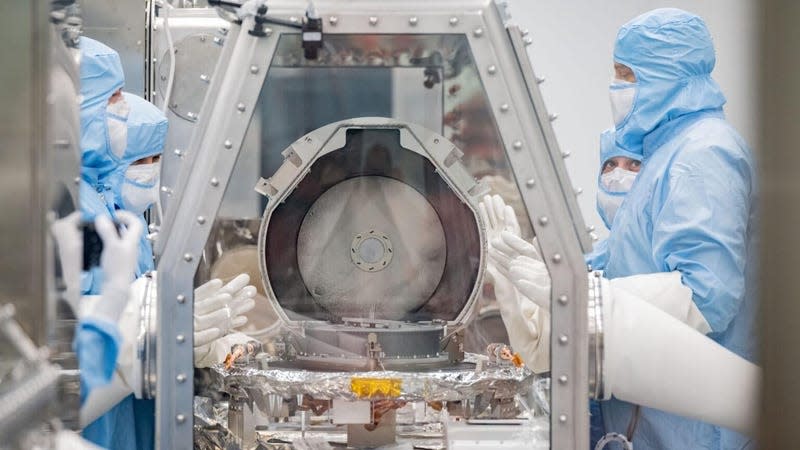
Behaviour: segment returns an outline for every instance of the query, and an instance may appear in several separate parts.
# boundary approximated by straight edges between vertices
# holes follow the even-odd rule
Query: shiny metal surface
[[[175,114],[181,118],[192,122],[196,121],[217,62],[223,47],[213,41],[217,34],[201,32],[186,36],[174,43],[175,61],[175,72],[169,104],[169,109]],[[167,49],[158,58],[156,74],[158,78],[157,88],[160,99],[164,97],[170,71],[170,66],[173,61]]]
[[[399,320],[421,307],[431,296],[441,280],[445,265],[446,249],[445,233],[436,212],[424,196],[409,185],[387,177],[369,176],[348,179],[335,185],[323,193],[310,208],[300,227],[297,243],[298,266],[304,283],[316,302],[336,317],[358,317]]]
[[[115,50],[120,54],[125,75],[125,90],[140,96],[146,96],[145,89],[145,55],[148,37],[146,23],[147,16],[145,8],[148,2],[141,0],[80,0],[83,19],[84,35],[104,43]]]

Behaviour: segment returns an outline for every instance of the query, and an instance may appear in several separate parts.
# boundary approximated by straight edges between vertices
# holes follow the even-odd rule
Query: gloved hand
[[[83,318],[92,317],[116,323],[127,303],[129,288],[134,279],[136,265],[138,257],[140,239],[143,231],[143,226],[138,217],[129,212],[121,210],[117,212],[117,218],[124,226],[118,231],[108,216],[98,216],[95,223],[96,230],[103,242],[103,251],[101,257],[101,267],[103,271],[103,282],[100,296],[87,297],[87,304],[84,309]]]
[[[247,323],[247,317],[243,315],[254,308],[255,302],[256,287],[249,285],[249,275],[241,274],[225,285],[218,279],[211,280],[196,289],[194,297],[194,343],[195,361],[207,359],[220,345],[219,340],[230,333],[230,331]],[[229,348],[222,355],[223,359]]]
[[[511,261],[509,268],[510,279],[514,286],[518,289],[521,294],[527,297],[537,305],[545,310],[549,311],[551,306],[551,282],[549,274],[545,265],[539,260],[523,256],[518,256]]]
[[[522,256],[542,262],[541,252],[539,249],[537,238],[534,238],[532,243],[529,243],[520,236],[507,231],[502,231],[499,236],[490,243],[490,255],[496,262],[500,268],[507,273],[510,269],[511,261],[518,257]]]
[[[75,212],[54,222],[51,227],[51,231],[56,244],[62,271],[62,277],[65,284],[65,298],[77,317],[79,311],[80,287],[80,274],[82,265],[83,249],[83,242],[79,225],[81,215],[79,211]]]
[[[513,209],[505,203],[499,195],[490,196],[485,195],[483,201],[478,204],[479,215],[486,228],[489,247],[488,257],[488,265],[500,270],[507,277],[508,275],[506,257],[505,255],[496,251],[495,244],[501,242],[500,236],[503,231],[510,233],[517,236],[521,234],[520,227]]]

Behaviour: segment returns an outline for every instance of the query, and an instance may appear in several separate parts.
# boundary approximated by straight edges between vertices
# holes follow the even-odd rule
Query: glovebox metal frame
[[[325,34],[464,34],[467,38],[510,163],[552,279],[552,341],[551,444],[553,448],[588,448],[588,393],[587,280],[583,253],[590,248],[590,237],[583,222],[539,89],[528,59],[522,34],[516,26],[506,26],[503,8],[488,0],[444,0],[436,2],[389,0],[379,2],[361,1],[342,3],[318,0],[315,5],[325,24]],[[192,347],[192,300],[194,275],[239,152],[280,36],[298,30],[273,24],[264,38],[248,34],[255,22],[250,17],[240,25],[232,24],[183,164],[177,186],[170,187],[174,195],[157,242],[159,282],[157,377],[157,446],[161,449],[192,449],[193,356]],[[270,2],[270,16],[298,20],[306,5],[305,0]]]

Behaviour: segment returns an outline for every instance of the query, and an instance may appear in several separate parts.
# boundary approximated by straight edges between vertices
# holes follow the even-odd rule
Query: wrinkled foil
[[[263,369],[252,367],[234,367],[227,371],[222,365],[212,366],[203,378],[205,385],[200,389],[227,393],[237,399],[247,399],[262,405],[268,404],[268,396],[275,395],[286,398],[301,394],[309,395],[318,400],[329,399],[364,400],[351,391],[351,378],[383,378],[400,380],[400,393],[394,399],[410,401],[455,401],[469,399],[479,395],[491,394],[495,398],[511,398],[518,394],[529,394],[535,376],[530,370],[507,365],[490,364],[486,358],[478,355],[466,354],[465,362],[476,363],[480,369],[457,369],[423,372],[378,371],[364,372],[320,372],[297,369]],[[368,400],[375,400],[380,398],[372,397]]]

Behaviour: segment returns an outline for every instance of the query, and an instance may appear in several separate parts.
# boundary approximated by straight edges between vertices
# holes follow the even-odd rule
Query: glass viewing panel
[[[509,165],[495,121],[466,37],[462,34],[420,35],[327,35],[318,60],[304,60],[299,34],[284,34],[280,39],[256,107],[197,274],[198,283],[214,277],[230,278],[241,272],[249,273],[260,293],[245,332],[256,335],[269,327],[276,317],[267,299],[259,271],[258,229],[268,199],[252,190],[261,176],[268,179],[283,162],[282,151],[303,135],[333,122],[360,117],[389,117],[420,125],[448,138],[464,153],[463,161],[469,172],[490,187],[490,194],[498,194],[515,210],[525,238],[532,239],[532,229]],[[302,217],[299,213],[269,239],[296,247],[282,257],[296,259],[281,267],[268,265],[270,272],[303,281],[303,286],[282,287],[271,284],[276,294],[282,289],[305,291],[283,304],[296,309],[294,318],[339,319],[352,315],[397,320],[428,320],[436,317],[436,293],[447,287],[448,260],[454,257],[452,246],[469,247],[469,236],[457,243],[446,237],[460,213],[447,216],[437,206],[437,198],[457,199],[425,159],[408,150],[388,151],[332,154],[312,167],[303,184],[316,184],[315,198],[306,198]],[[492,326],[468,334],[466,350],[483,353],[487,339],[493,343],[506,338],[495,304],[492,280],[487,279],[476,309],[478,316],[470,327]],[[354,266],[357,262],[387,264],[382,282],[360,289],[368,275],[379,275]],[[462,278],[471,276],[475,261],[468,260],[469,248],[464,255]],[[372,240],[358,233],[371,231],[396,234]],[[335,253],[339,247],[356,252],[353,257]],[[328,253],[336,254],[338,259],[315,261]],[[449,291],[452,296],[468,296],[469,291]],[[378,217],[382,229],[367,222]],[[381,164],[381,171],[365,170]],[[312,303],[296,300],[310,296]],[[462,223],[464,237],[471,234]],[[354,204],[363,206],[352,213]],[[449,318],[453,310],[441,313]]]

